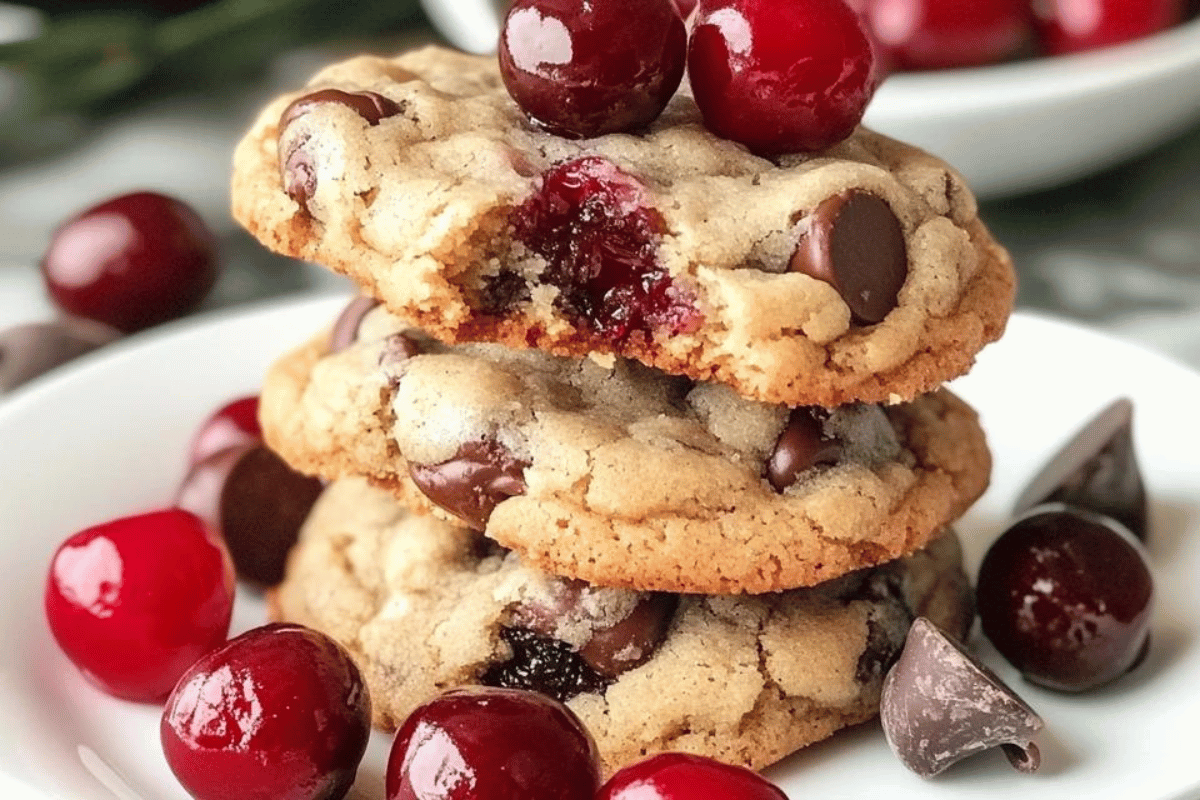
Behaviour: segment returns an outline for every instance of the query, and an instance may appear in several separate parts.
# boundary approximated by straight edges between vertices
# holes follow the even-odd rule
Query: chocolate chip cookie
[[[429,47],[393,58],[359,57],[324,69],[303,89],[280,98],[266,108],[236,150],[232,208],[237,219],[269,248],[346,273],[358,285],[444,342],[488,341],[568,355],[615,354],[674,374],[724,383],[745,397],[791,405],[905,401],[967,371],[980,347],[1000,336],[1013,302],[1014,280],[1010,259],[980,222],[972,195],[952,167],[923,152],[864,129],[822,152],[765,159],[706,130],[692,98],[681,92],[645,131],[572,141],[532,128],[501,84],[495,60]]]
[[[360,299],[351,303],[332,329],[280,359],[265,377],[259,411],[267,443],[295,468],[330,479],[358,474],[391,489],[406,502],[463,520],[544,571],[610,586],[715,594],[772,591],[813,584],[910,553],[963,512],[987,487],[991,459],[974,411],[945,389],[893,407],[851,403],[831,410],[747,401],[726,386],[672,376],[626,359],[575,359],[490,344],[443,345],[381,307]]]
[[[540,572],[467,527],[407,511],[389,494],[354,478],[332,483],[313,509],[289,561],[286,578],[271,596],[274,617],[315,627],[344,643],[359,665],[371,693],[375,725],[393,730],[414,707],[448,688],[478,683],[538,690],[564,700],[593,732],[608,773],[645,754],[669,750],[697,753],[759,769],[845,726],[876,715],[883,675],[898,653],[913,616],[924,616],[960,636],[970,626],[971,596],[956,538],[948,533],[908,558],[807,589],[765,595],[732,597],[651,593],[594,586]]]

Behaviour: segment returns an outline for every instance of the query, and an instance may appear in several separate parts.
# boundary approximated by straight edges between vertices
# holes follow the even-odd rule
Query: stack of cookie
[[[758,768],[877,712],[881,679],[916,615],[961,634],[971,620],[970,593],[950,524],[983,492],[990,472],[990,456],[974,412],[940,385],[968,369],[979,349],[1001,334],[1013,299],[1012,265],[978,220],[973,198],[952,168],[924,153],[863,129],[824,152],[767,161],[704,130],[691,98],[680,95],[645,133],[569,141],[531,128],[501,85],[494,61],[429,47],[394,59],[360,57],[324,70],[303,90],[269,105],[236,151],[234,215],[267,246],[350,276],[363,292],[334,322],[275,364],[263,384],[260,416],[268,443],[295,468],[332,481],[308,520],[273,603],[275,615],[325,630],[345,644],[365,672],[379,727],[393,728],[417,705],[449,687],[476,683],[531,688],[562,698],[589,725],[609,771],[646,753],[680,749]]]

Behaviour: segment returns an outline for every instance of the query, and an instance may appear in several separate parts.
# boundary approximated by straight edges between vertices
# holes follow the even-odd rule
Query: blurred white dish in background
[[[869,105],[863,124],[931,151],[958,167],[981,199],[1013,195],[1059,185],[1137,156],[1200,120],[1200,18],[1135,42],[1086,53],[976,68],[895,74],[884,82]],[[492,52],[498,39],[499,23],[508,0],[421,0],[430,19],[451,44],[474,53]]]

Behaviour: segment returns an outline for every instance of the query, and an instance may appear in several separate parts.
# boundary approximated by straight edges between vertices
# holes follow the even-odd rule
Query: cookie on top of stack
[[[494,60],[429,47],[391,59],[360,57],[332,67],[265,109],[235,153],[234,215],[266,245],[349,275],[363,292],[339,317],[278,361],[264,380],[259,411],[268,444],[294,467],[332,482],[309,517],[271,604],[276,617],[315,626],[342,641],[363,668],[379,727],[392,729],[416,706],[449,687],[481,683],[539,690],[565,701],[591,729],[609,772],[646,753],[680,749],[758,768],[877,712],[881,680],[917,615],[961,636],[974,615],[952,524],[987,487],[991,459],[975,413],[940,384],[967,370],[979,349],[1001,334],[1013,299],[1012,265],[978,220],[973,199],[954,169],[924,153],[863,129],[816,153],[763,158],[707,130],[691,97],[680,92],[644,131],[571,139],[533,127],[507,93]]]

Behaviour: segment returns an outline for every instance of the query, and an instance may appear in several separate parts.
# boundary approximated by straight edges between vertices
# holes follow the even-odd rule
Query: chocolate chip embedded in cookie
[[[1010,260],[981,224],[974,199],[954,169],[926,153],[860,128],[848,139],[820,152],[763,158],[706,130],[692,98],[680,92],[646,130],[577,140],[554,136],[529,123],[502,84],[495,61],[428,47],[393,59],[361,57],[327,68],[303,89],[269,105],[236,150],[233,198],[235,217],[269,247],[349,275],[364,289],[444,341],[489,341],[576,356],[597,352],[632,358],[667,372],[726,383],[744,396],[791,405],[833,405],[852,401],[893,402],[928,392],[968,369],[979,349],[1000,335],[1012,305],[1014,277]]]
[[[333,353],[326,334],[282,358],[265,377],[259,411],[267,441],[296,468],[331,479],[362,474],[412,504],[460,520],[547,571],[604,585],[667,591],[715,593],[762,592],[810,585],[911,552],[966,509],[984,490],[990,473],[990,455],[973,411],[946,390],[892,407],[853,403],[830,410],[747,401],[722,384],[695,382],[619,358],[608,364],[489,344],[442,345],[380,307],[361,318],[355,343]]]
[[[955,536],[941,536],[913,556],[811,588],[757,596],[668,595],[594,586],[533,570],[516,553],[479,549],[479,534],[465,527],[407,511],[390,494],[353,478],[332,483],[315,507],[290,558],[287,575],[272,597],[276,617],[319,629],[345,644],[360,667],[371,693],[375,725],[394,729],[418,705],[452,687],[479,683],[539,690],[563,699],[595,736],[606,773],[653,752],[684,751],[758,768],[877,712],[883,675],[899,653],[911,620],[921,613],[961,636],[970,621],[970,592]]]

